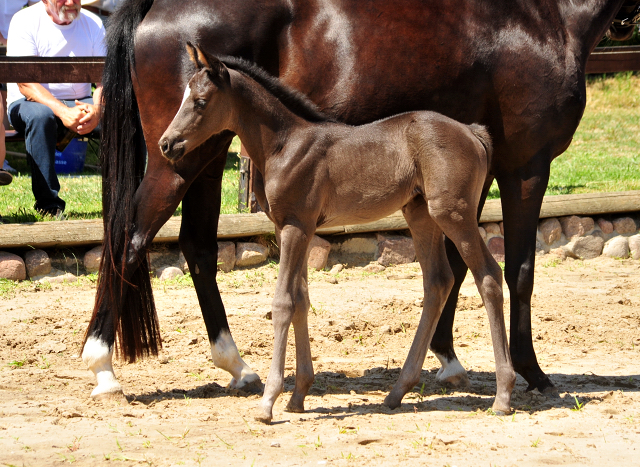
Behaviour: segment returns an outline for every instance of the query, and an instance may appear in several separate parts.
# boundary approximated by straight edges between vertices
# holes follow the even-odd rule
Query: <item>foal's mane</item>
[[[336,122],[333,118],[325,114],[308,98],[300,92],[287,86],[278,79],[269,74],[263,69],[257,65],[244,59],[237,57],[226,56],[218,58],[224,65],[249,77],[284,104],[289,110],[298,116],[310,122]]]

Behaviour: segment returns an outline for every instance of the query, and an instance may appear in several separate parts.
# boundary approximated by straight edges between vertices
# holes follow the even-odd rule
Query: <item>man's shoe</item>
[[[45,216],[50,216],[55,220],[66,220],[66,217],[63,210],[59,208],[53,208],[51,209],[36,209],[36,210],[40,215]]]
[[[12,183],[13,177],[10,173],[3,169],[0,169],[0,186],[8,185]]]

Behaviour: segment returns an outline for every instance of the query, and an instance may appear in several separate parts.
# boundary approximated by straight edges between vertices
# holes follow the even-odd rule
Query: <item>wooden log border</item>
[[[103,243],[103,226],[101,218],[93,220],[83,220],[0,225],[0,248],[47,248],[61,246],[93,245]],[[548,196],[544,198],[540,218],[559,217],[573,215],[585,216],[640,211],[640,191]],[[264,213],[248,214],[221,215],[218,228],[218,239],[230,239],[270,234],[274,234],[274,226]],[[319,229],[317,233],[321,235],[334,235],[384,231],[403,230],[408,228],[400,210],[392,215],[378,221],[365,224],[332,227]],[[177,242],[181,223],[181,217],[172,217],[160,230],[153,242]],[[485,205],[479,223],[502,221],[501,200],[488,200]]]

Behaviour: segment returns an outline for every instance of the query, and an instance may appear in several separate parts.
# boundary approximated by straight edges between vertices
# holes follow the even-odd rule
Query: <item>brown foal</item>
[[[491,139],[483,126],[463,124],[435,112],[407,112],[366,125],[352,126],[335,122],[322,114],[303,96],[287,88],[257,67],[239,59],[213,57],[188,42],[187,49],[197,69],[185,90],[181,107],[159,142],[163,156],[175,162],[216,134],[228,130],[238,134],[262,177],[262,182],[255,187],[257,197],[266,214],[275,223],[281,257],[272,314],[275,333],[273,358],[257,419],[271,422],[273,405],[283,389],[286,345],[289,326],[293,322],[296,350],[296,384],[287,409],[296,413],[304,411],[304,399],[314,379],[307,321],[309,305],[306,262],[309,243],[318,227],[364,223],[379,219],[401,209],[412,233],[419,262],[423,272],[424,306],[417,332],[399,378],[384,403],[392,408],[398,407],[404,395],[417,384],[429,344],[454,280],[446,255],[443,233],[452,240],[472,273],[488,313],[496,364],[497,393],[492,410],[508,414],[515,375],[509,353],[503,314],[502,272],[486,247],[478,231],[476,215],[491,156]]]

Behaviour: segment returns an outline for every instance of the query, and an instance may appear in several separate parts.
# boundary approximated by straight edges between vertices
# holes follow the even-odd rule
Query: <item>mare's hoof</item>
[[[465,370],[463,373],[453,374],[447,375],[438,373],[436,379],[439,383],[444,385],[450,388],[461,389],[469,388],[471,386],[470,381]]]
[[[125,405],[128,405],[128,401],[125,396],[121,389],[116,391],[105,392],[95,393],[95,390],[91,395],[92,399],[96,401],[103,402],[109,402],[109,403],[113,402]]]
[[[252,394],[262,394],[264,390],[264,385],[261,381],[260,377],[256,373],[254,378],[248,378],[239,382],[236,381],[234,377],[228,385],[229,389],[236,389]]]

